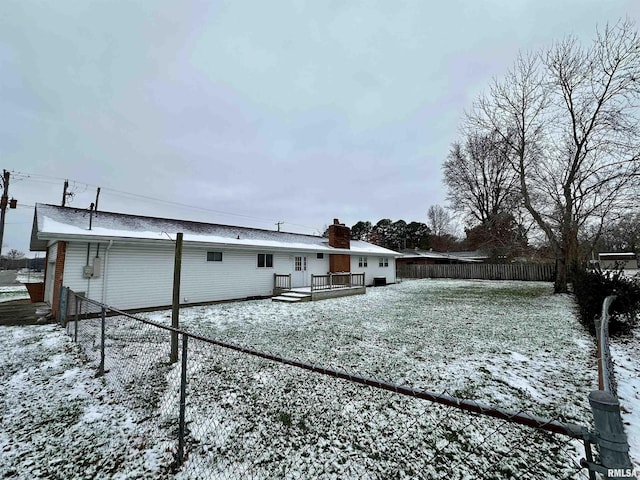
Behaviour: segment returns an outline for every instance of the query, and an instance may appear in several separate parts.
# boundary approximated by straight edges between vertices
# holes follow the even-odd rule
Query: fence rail
[[[551,264],[426,264],[424,265],[397,265],[397,277],[414,279],[429,278],[479,279],[488,280],[513,280],[536,281],[553,281],[555,277],[555,266]]]
[[[82,345],[90,361],[95,362],[97,370],[139,416],[166,428],[149,428],[171,447],[181,478],[583,478],[588,474],[576,460],[580,446],[584,444],[587,464],[595,465],[591,457],[590,434],[585,426],[493,407],[481,403],[369,377],[205,337],[133,315],[80,296],[65,288],[61,293],[61,321],[74,341]],[[168,364],[171,333],[181,336],[179,362]]]

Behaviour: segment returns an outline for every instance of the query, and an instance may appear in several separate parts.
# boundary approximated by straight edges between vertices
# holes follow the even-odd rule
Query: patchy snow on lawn
[[[573,300],[568,296],[552,294],[552,287],[546,283],[424,280],[368,290],[366,295],[291,305],[262,300],[181,309],[181,327],[203,336],[254,347],[259,350],[436,392],[479,401],[486,404],[589,426],[590,416],[587,395],[597,384],[592,342],[575,318]],[[557,471],[559,458],[579,458],[583,453],[575,443],[570,448],[564,439],[543,438],[523,427],[501,425],[490,419],[472,417],[450,409],[354,385],[209,346],[202,346],[196,360],[200,373],[189,377],[192,423],[208,433],[217,430],[221,439],[216,448],[225,450],[226,471],[242,471],[247,460],[266,469],[279,465],[286,471],[302,471],[306,475],[358,476],[360,471],[404,472],[408,479],[414,470],[437,479],[442,472],[443,458],[456,468],[461,478],[477,478],[485,462],[501,464],[493,473],[521,472],[528,463],[532,478],[563,476]],[[421,451],[421,458],[401,467],[390,459],[406,456],[408,451]],[[150,320],[170,324],[170,311],[145,314]],[[343,453],[355,444],[357,452],[372,450],[379,462],[371,464],[371,454],[356,456]],[[333,455],[323,448],[323,439],[336,448]],[[430,440],[436,442],[427,450],[442,458],[433,458],[424,451]],[[200,466],[206,463],[207,452],[200,452]],[[506,445],[511,445],[507,455],[496,455]],[[314,453],[293,455],[301,448]],[[404,415],[391,415],[385,405]],[[255,450],[271,452],[258,458]],[[376,448],[374,438],[386,439]]]
[[[67,478],[82,479],[105,478],[163,478],[172,455],[162,449],[162,438],[148,425],[140,422],[139,418],[117,398],[101,378],[95,378],[95,370],[86,365],[86,358],[59,327],[46,325],[42,326],[13,326],[0,328],[0,412],[0,478],[30,479],[41,478]]]
[[[25,273],[19,272],[16,277],[16,281],[22,283],[39,283],[44,281],[44,273],[40,272],[27,272]]]
[[[553,295],[551,285],[543,283],[436,280],[419,280],[368,290],[366,295],[290,305],[262,300],[181,309],[181,326],[193,333],[363,375],[512,410],[589,426],[591,417],[587,397],[597,382],[593,343],[575,318],[573,299],[564,295]],[[185,465],[174,478],[290,478],[456,478],[586,478],[572,463],[584,455],[578,441],[391,392],[360,385],[259,358],[190,338],[188,345]],[[99,359],[99,320],[91,319],[78,322],[78,337],[88,364],[57,327],[12,327],[1,331],[1,350],[11,353],[0,361],[4,410],[0,440],[0,475],[9,477],[124,478],[168,476],[178,428],[180,364],[168,364],[168,332],[124,317],[107,318],[106,371],[105,378],[93,378]],[[170,325],[170,310],[140,315]],[[49,463],[60,456],[65,462]],[[75,323],[67,325],[73,336]]]
[[[637,471],[640,472],[640,354],[640,327],[636,329],[630,336],[610,340],[610,348],[614,364],[614,373],[618,385],[617,391],[621,407],[623,423],[629,441],[631,459]]]
[[[587,367],[594,363],[592,341],[576,321],[572,297],[565,295],[554,295],[548,283],[435,280],[407,281],[383,288],[369,288],[366,295],[294,304],[277,303],[266,300],[230,303],[180,309],[181,328],[207,337],[228,341],[284,356],[344,369],[422,388],[494,404],[499,403],[505,408],[535,410],[531,413],[572,417],[571,408],[589,406],[585,397],[566,405],[566,398],[579,397],[576,392],[587,392],[595,384],[594,371]],[[142,314],[145,318],[169,325],[171,311]]]

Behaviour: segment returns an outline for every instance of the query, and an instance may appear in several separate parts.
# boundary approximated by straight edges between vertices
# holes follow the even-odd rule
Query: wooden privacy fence
[[[555,266],[551,264],[429,264],[425,265],[397,265],[397,278],[444,278],[467,279],[500,280],[550,281],[555,279]]]

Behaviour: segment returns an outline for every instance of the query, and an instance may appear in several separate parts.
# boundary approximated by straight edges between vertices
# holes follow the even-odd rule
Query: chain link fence
[[[301,479],[312,478],[335,479],[449,479],[542,478],[565,479],[596,478],[581,465],[582,456],[592,464],[589,429],[557,419],[547,419],[490,407],[441,393],[434,393],[363,376],[356,373],[306,363],[172,329],[86,299],[66,289],[61,294],[62,322],[70,336],[80,345],[96,372],[131,410],[141,431],[138,442],[152,442],[171,457],[162,474],[177,479]],[[171,332],[178,333],[178,362],[169,363]]]

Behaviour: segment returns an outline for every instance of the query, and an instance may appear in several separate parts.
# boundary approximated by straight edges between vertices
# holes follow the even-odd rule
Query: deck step
[[[294,297],[299,298],[303,298],[310,297],[311,295],[307,293],[296,292],[294,291],[290,291],[282,294],[282,296]]]
[[[278,296],[272,297],[272,301],[281,302],[294,303],[302,301],[302,299],[300,298],[288,296],[280,295]]]
[[[304,293],[298,292],[289,291],[281,294],[272,298],[272,301],[277,301],[291,303],[310,301],[312,300],[311,294]]]

